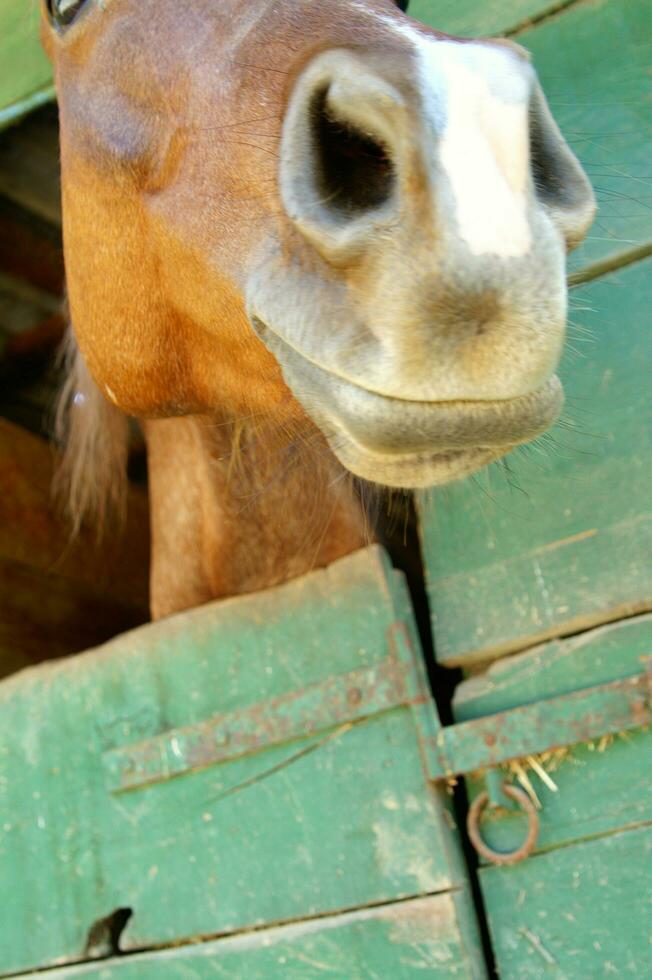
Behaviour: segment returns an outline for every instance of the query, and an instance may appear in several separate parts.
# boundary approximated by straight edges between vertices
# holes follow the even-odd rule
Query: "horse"
[[[151,610],[154,619],[218,598],[271,587],[363,547],[368,533],[359,487],[420,488],[460,479],[545,430],[557,416],[564,396],[555,372],[564,340],[566,313],[565,255],[582,240],[594,216],[594,198],[588,180],[553,119],[526,51],[509,40],[448,37],[411,19],[394,0],[189,0],[44,0],[41,38],[54,67],[59,106],[64,249],[71,330],[59,421],[68,437],[61,470],[74,520],[103,519],[124,500],[130,417],[140,420],[147,448],[152,537]]]

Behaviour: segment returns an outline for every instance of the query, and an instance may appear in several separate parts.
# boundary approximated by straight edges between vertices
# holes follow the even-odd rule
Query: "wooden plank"
[[[146,495],[134,491],[130,494],[128,519],[124,535],[114,534],[99,546],[94,528],[85,530],[71,543],[70,530],[53,505],[51,489],[55,457],[48,443],[0,418],[0,474],[2,489],[0,496],[0,677],[36,661],[77,651],[148,619],[148,557],[149,545]]]
[[[3,272],[31,284],[39,289],[60,297],[63,291],[64,274],[63,251],[60,229],[29,212],[7,198],[0,197],[0,268]]]
[[[553,641],[523,653],[494,662],[486,671],[463,682],[455,691],[453,706],[456,721],[467,721],[545,699],[549,699],[638,674],[642,669],[642,658],[652,655],[652,615],[648,614],[608,625],[562,640]]]
[[[0,879],[16,883],[21,895],[0,918],[0,960],[7,972],[82,958],[90,925],[120,906],[134,909],[123,943],[130,950],[320,915],[462,887],[466,879],[445,795],[428,782],[421,761],[415,715],[409,706],[392,708],[367,720],[346,723],[238,758],[126,792],[109,792],[102,768],[102,754],[344,674],[378,665],[387,657],[392,626],[405,609],[406,591],[376,546],[293,583],[252,596],[212,604],[120,637],[97,651],[26,672],[0,684],[0,807],[7,816],[0,842]]]
[[[441,657],[449,648],[455,652],[445,659],[452,664],[467,663],[481,656],[496,657],[525,647],[561,633],[576,633],[601,621],[629,616],[650,608],[652,604],[652,515],[644,514],[640,517],[572,535],[553,544],[521,554],[497,567],[490,566],[468,576],[454,576],[437,584],[437,605],[446,611],[434,621],[446,628],[446,645],[439,632],[438,647]],[[477,602],[473,636],[469,636],[468,608]]]
[[[652,828],[648,826],[624,833],[580,843],[570,848],[556,850],[507,868],[486,868],[479,873],[499,974],[504,980],[531,978],[646,977],[652,976],[652,891],[649,870],[652,859]]]
[[[548,775],[556,791],[543,781],[527,760],[522,760],[522,767],[541,805],[539,816],[540,825],[535,854],[539,855],[553,848],[570,846],[576,841],[597,835],[616,832],[652,821],[652,781],[650,777],[650,759],[652,755],[652,736],[648,730],[640,729],[571,748],[565,755],[537,764],[552,767]],[[488,811],[481,828],[483,838],[496,850],[506,852],[517,850],[525,837],[525,821],[519,811]],[[467,779],[470,800],[486,787],[483,778]],[[514,782],[516,776],[505,769],[505,778]]]
[[[652,479],[652,402],[648,395],[652,361],[649,339],[649,310],[652,303],[652,261],[644,261],[573,290],[570,334],[584,349],[581,355],[569,346],[560,371],[568,397],[563,420],[533,448],[517,450],[508,457],[509,471],[496,464],[476,477],[421,497],[422,529],[438,659],[445,664],[467,664],[652,608],[652,517],[648,488]]]
[[[84,977],[94,977],[98,980],[158,980],[162,977],[182,977],[191,980],[220,977],[245,977],[249,980],[319,980],[328,976],[353,980],[409,980],[423,977],[425,970],[430,977],[478,980],[486,976],[474,926],[474,909],[466,892],[457,892],[362,910],[210,942],[50,971],[51,980],[73,980]]]
[[[652,138],[652,101],[649,96],[652,79],[652,8],[647,0],[581,0],[551,19],[519,35],[517,40],[530,50],[552,110],[565,136],[583,164],[595,188],[599,207],[597,218],[584,245],[571,257],[570,268],[576,270],[652,241],[652,177],[649,148]]]
[[[43,93],[46,98],[52,98],[52,72],[50,64],[41,48],[39,36],[40,5],[26,0],[0,0],[0,63],[4,66],[0,78],[0,128],[33,105]]]
[[[443,32],[459,36],[476,37],[486,35],[505,33],[525,23],[531,18],[539,16],[559,5],[552,0],[483,0],[468,0],[464,3],[460,3],[456,0],[410,0],[408,11],[410,16],[422,21]]]
[[[652,821],[652,732],[640,730],[595,739],[593,743],[573,746],[569,752],[543,757],[543,764],[554,767],[550,773],[551,785],[543,781],[527,760],[520,760],[542,805],[537,852],[567,845],[578,840]],[[461,684],[456,692],[454,706],[455,720],[471,720],[541,702],[550,705],[556,699],[590,687],[639,674],[643,668],[642,658],[652,656],[652,616],[648,615],[598,629],[567,640],[558,641],[494,664],[488,671]],[[523,838],[523,823],[519,814],[500,811],[486,817],[482,830],[490,844],[500,850],[514,850]],[[467,780],[471,798],[485,786],[482,776]],[[586,700],[586,712],[590,717],[591,705]],[[644,711],[645,693],[641,699]]]
[[[51,224],[61,226],[61,205],[60,201],[58,119],[57,106],[45,106],[25,119],[18,125],[9,128],[0,135],[0,193]]]
[[[162,734],[105,753],[103,758],[107,788],[113,792],[124,792],[186,774],[308,736],[316,735],[340,725],[349,725],[411,702],[407,666],[391,653],[375,667],[356,669],[272,698],[216,716],[200,723],[170,730]]]

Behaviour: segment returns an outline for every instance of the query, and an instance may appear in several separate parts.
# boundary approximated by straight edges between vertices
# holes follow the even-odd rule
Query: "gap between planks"
[[[397,908],[415,901],[426,900],[442,896],[463,895],[467,883],[431,892],[412,894],[389,901],[381,900],[363,905],[322,912],[299,919],[277,920],[242,928],[237,931],[209,933],[119,951],[118,955],[88,959],[67,960],[8,974],[0,974],[3,980],[40,974],[45,975],[59,970],[91,966],[108,967],[118,962],[152,953],[158,953],[215,942],[244,941],[258,934],[280,929],[291,929],[298,926],[317,929],[324,920],[334,920],[334,924],[373,918],[377,910]],[[133,908],[133,917],[137,916],[137,910]]]
[[[559,2],[555,3],[538,14],[526,18],[519,22],[514,26],[503,32],[501,36],[513,37],[521,34],[530,29],[552,20],[563,14],[570,8],[591,2],[591,0],[559,0]]]
[[[517,636],[510,640],[484,648],[473,648],[464,652],[445,656],[439,663],[446,668],[462,668],[475,674],[483,672],[497,662],[508,656],[525,654],[549,642],[573,639],[596,629],[629,621],[652,612],[652,605],[648,599],[633,602],[629,601],[621,603],[606,611],[597,611],[590,613],[581,613],[564,624],[551,627],[538,633]]]

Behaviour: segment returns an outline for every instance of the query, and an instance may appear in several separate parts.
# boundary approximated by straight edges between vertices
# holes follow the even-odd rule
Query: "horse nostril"
[[[408,120],[407,104],[402,94],[360,57],[343,50],[330,50],[317,55],[304,70],[293,88],[285,115],[280,147],[279,187],[285,212],[301,234],[329,261],[348,261],[365,250],[381,229],[395,222],[400,199],[401,173],[404,169],[402,151]]]
[[[530,124],[530,162],[533,180],[537,196],[544,203],[554,203],[562,200],[567,192],[563,162],[556,153],[556,146],[541,126],[539,120],[536,115],[532,112]]]
[[[569,248],[575,247],[583,238],[593,218],[595,205],[592,189],[579,163],[563,139],[551,115],[541,91],[537,85],[531,99],[529,117],[530,145],[530,164],[535,193],[540,202],[546,207],[563,234]]]
[[[387,150],[379,141],[348,121],[338,119],[327,105],[328,90],[324,89],[315,95],[310,110],[310,118],[315,186],[323,207],[345,215],[356,215],[379,207],[388,201],[392,194],[395,181],[394,168]]]

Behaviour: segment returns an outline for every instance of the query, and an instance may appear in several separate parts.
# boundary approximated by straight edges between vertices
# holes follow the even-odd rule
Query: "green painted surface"
[[[574,860],[572,850],[576,842],[596,835],[613,833],[652,821],[652,780],[650,776],[650,761],[652,757],[652,736],[649,731],[640,730],[572,748],[549,774],[557,789],[552,791],[529,766],[527,760],[522,764],[541,804],[539,813],[540,829],[534,858],[530,859],[535,867],[540,853],[555,848],[569,848],[566,857],[571,866]],[[523,842],[525,825],[523,816],[513,812],[489,810],[482,824],[482,835],[491,846],[500,851],[514,851]],[[485,785],[483,780],[471,778],[467,781],[470,799]]]
[[[366,980],[406,980],[423,976],[475,980],[485,976],[474,936],[467,933],[467,924],[474,916],[469,900],[463,891],[379,907],[254,933],[240,937],[53,971],[47,974],[54,980],[73,980],[90,976],[98,980],[175,980],[180,977],[186,980],[227,977],[231,980]]]
[[[0,0],[0,126],[28,110],[41,101],[53,95],[51,66],[40,45],[39,32],[40,4],[34,0]]]
[[[14,102],[0,110],[0,129],[20,119],[24,116],[43,105],[54,100],[56,96],[55,88],[53,84],[49,84],[44,87]]]
[[[135,910],[123,940],[126,950],[337,912],[462,887],[465,879],[444,795],[427,782],[421,760],[417,724],[426,707],[388,706],[367,719],[321,721],[317,735],[288,734],[288,742],[264,743],[271,712],[260,711],[260,750],[122,792],[113,792],[102,761],[117,750],[317,684],[386,662],[396,621],[404,618],[408,602],[402,582],[375,547],[289,585],[253,596],[210,605],[130,633],[93,652],[19,674],[0,685],[0,807],[4,816],[0,841],[0,880],[14,882],[21,893],[0,917],[0,962],[4,973],[82,958],[89,926],[120,906]],[[410,696],[420,689],[419,670],[414,669]],[[430,727],[438,727],[434,709],[428,708]]]
[[[489,912],[490,927],[499,975],[506,980],[523,980],[527,978],[553,978],[557,980],[586,980],[590,978],[642,978],[652,976],[652,827],[647,827],[577,844],[571,851],[560,849],[508,868],[484,868],[480,874],[482,890]]]
[[[582,0],[558,16],[518,36],[518,41],[530,50],[550,106],[563,133],[582,162],[594,186],[599,206],[598,215],[585,243],[571,258],[571,269],[577,269],[652,240],[652,191],[649,148],[652,140],[652,7],[648,0]]]
[[[172,729],[162,734],[104,753],[105,782],[110,791],[123,792],[159,782],[204,768],[325,731],[337,725],[357,722],[410,702],[403,667],[395,656],[390,654],[376,667],[360,668],[273,698],[226,713],[221,713],[208,721]]]
[[[552,789],[523,761],[530,780],[541,803],[538,852],[568,845],[587,837],[608,833],[652,821],[652,731],[639,729],[573,747],[564,758],[560,758],[550,775],[557,789]],[[522,703],[531,704],[581,691],[599,683],[640,673],[643,658],[652,655],[652,616],[645,616],[598,629],[564,641],[558,641],[497,663],[488,671],[463,683],[456,693],[454,708],[456,719],[470,719],[516,708]],[[483,823],[483,836],[495,847],[502,850],[513,850],[523,838],[523,824],[521,816],[503,811],[489,813]],[[484,780],[476,777],[468,780],[469,792],[472,797],[484,786]],[[574,860],[572,851],[565,851],[570,864]],[[590,715],[591,705],[587,698],[586,710]]]
[[[540,832],[533,856],[511,867],[481,866],[480,881],[499,974],[502,978],[551,977],[567,979],[616,976],[648,977],[652,972],[652,889],[649,872],[652,850],[652,734],[648,727],[574,747],[563,756],[534,760],[548,770],[548,781],[542,780],[528,758],[520,762],[540,802]],[[456,718],[474,718],[555,697],[640,672],[642,659],[652,654],[652,615],[612,624],[564,641],[557,641],[494,664],[485,674],[469,679],[457,689],[454,708]],[[500,809],[487,811],[481,829],[484,839],[498,851],[515,850],[524,838],[524,819],[517,813]],[[485,787],[485,780],[477,777],[466,780],[470,798]]]
[[[485,672],[465,681],[456,690],[453,704],[456,721],[465,721],[578,691],[585,688],[640,674],[643,658],[652,656],[652,615],[645,615],[620,622],[609,624],[568,639],[553,641],[527,652],[497,661]]]
[[[540,640],[648,609],[652,606],[652,517],[649,488],[652,478],[652,400],[649,396],[652,356],[649,329],[652,300],[652,260],[627,267],[572,291],[571,338],[561,369],[568,402],[561,423],[532,447],[521,448],[508,457],[511,475],[496,464],[473,478],[422,497],[423,533],[438,659],[444,663],[467,663],[531,645]]]
[[[461,3],[457,0],[410,0],[408,12],[411,17],[420,20],[445,33],[462,36],[478,36],[505,33],[526,22],[530,18],[540,16],[557,5],[551,0],[471,0]]]

